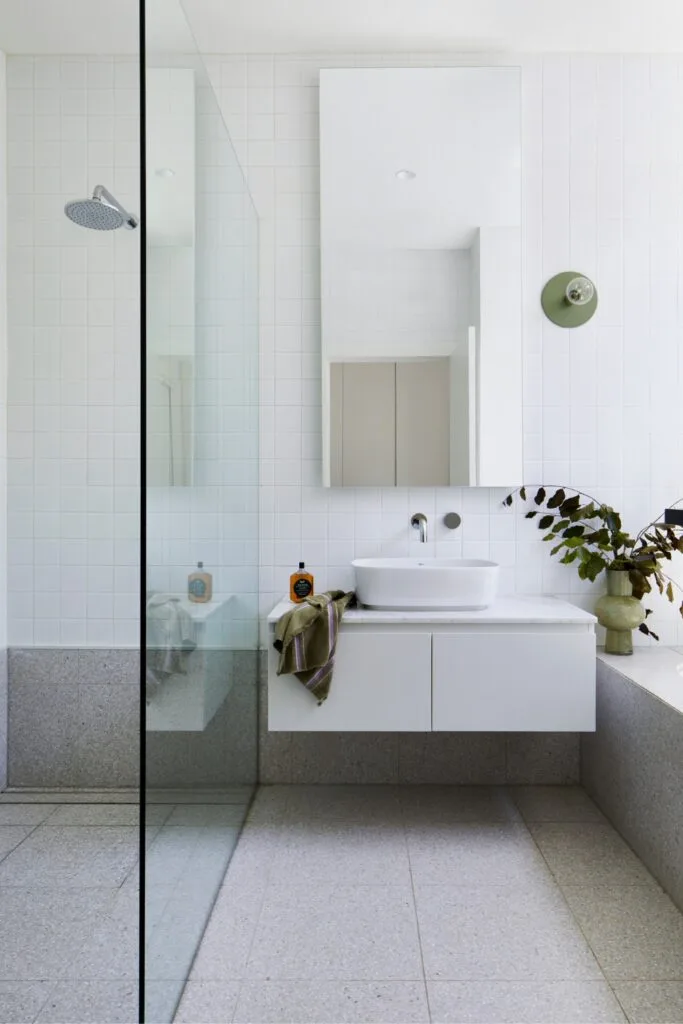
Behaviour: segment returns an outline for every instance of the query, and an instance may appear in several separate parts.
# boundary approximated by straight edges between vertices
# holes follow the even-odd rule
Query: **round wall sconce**
[[[564,328],[574,328],[585,324],[593,315],[597,307],[597,291],[592,281],[578,272],[572,271],[557,274],[546,283],[541,296],[541,302],[544,313],[555,324]]]

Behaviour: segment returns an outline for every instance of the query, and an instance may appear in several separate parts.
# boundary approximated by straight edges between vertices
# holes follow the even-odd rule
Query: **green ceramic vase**
[[[632,631],[645,621],[646,616],[644,607],[639,599],[632,596],[632,585],[627,570],[606,570],[607,593],[598,599],[595,608],[595,613],[600,624],[606,628],[605,653],[620,655],[629,655],[633,653]]]

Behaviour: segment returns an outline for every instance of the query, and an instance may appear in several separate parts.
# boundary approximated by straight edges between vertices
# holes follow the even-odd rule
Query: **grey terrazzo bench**
[[[581,781],[587,791],[676,903],[683,910],[683,652],[674,648],[636,648],[633,657],[617,657],[599,653],[597,671],[597,732],[583,734],[581,740]]]

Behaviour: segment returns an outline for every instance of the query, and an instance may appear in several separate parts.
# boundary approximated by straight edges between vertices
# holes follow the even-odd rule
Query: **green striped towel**
[[[345,610],[355,603],[355,593],[336,590],[309,597],[284,614],[276,624],[274,646],[280,655],[277,674],[293,674],[317,699],[319,706],[327,699],[332,679],[335,652],[340,623]]]

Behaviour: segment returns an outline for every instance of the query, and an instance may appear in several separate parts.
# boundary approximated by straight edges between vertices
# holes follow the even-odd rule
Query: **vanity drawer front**
[[[315,699],[294,676],[276,676],[278,655],[271,647],[269,654],[268,689],[268,728],[272,731],[404,731],[427,732],[431,730],[431,633],[373,632],[342,630],[338,641],[333,678],[329,698],[319,707]]]
[[[433,640],[433,697],[432,730],[440,731],[595,731],[595,700],[596,650],[594,630],[572,632],[502,632],[435,634]]]

